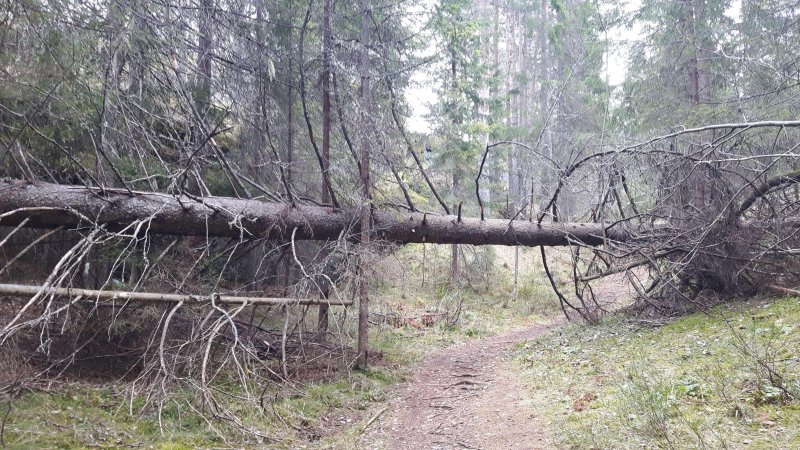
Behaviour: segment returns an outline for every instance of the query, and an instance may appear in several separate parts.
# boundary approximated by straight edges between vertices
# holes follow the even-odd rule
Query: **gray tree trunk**
[[[371,211],[372,213],[370,186],[370,137],[367,133],[369,128],[371,106],[370,95],[370,74],[369,51],[370,33],[369,26],[370,4],[369,0],[362,0],[362,21],[360,75],[361,80],[360,99],[360,107],[362,118],[362,124],[366,126],[361,141],[362,149],[360,161],[360,179],[362,186],[360,216],[360,238],[361,254],[359,264],[360,275],[358,280],[359,306],[358,343],[356,366],[362,370],[367,368],[368,360],[369,273],[365,269],[365,263],[366,253],[369,249],[371,230]]]
[[[196,197],[147,192],[130,193],[120,189],[102,189],[5,179],[0,181],[0,226],[14,226],[29,218],[25,226],[37,228],[105,226],[108,230],[142,234],[192,235],[242,238],[255,237],[277,240],[335,240],[341,238],[355,239],[360,231],[361,210],[265,202],[258,200],[221,197]],[[590,245],[604,244],[603,234],[616,241],[629,240],[629,234],[617,227],[606,229],[597,223],[541,223],[517,220],[465,218],[419,213],[373,211],[371,226],[377,239],[398,243],[418,243],[529,246],[564,246],[575,240]]]

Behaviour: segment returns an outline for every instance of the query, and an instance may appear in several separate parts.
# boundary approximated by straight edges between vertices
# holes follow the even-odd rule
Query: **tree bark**
[[[459,253],[458,244],[454,242],[451,246],[450,272],[449,281],[451,286],[457,286],[460,279],[460,274],[458,257]],[[454,96],[457,95],[458,84],[457,83],[457,61],[456,57],[455,44],[451,42],[450,55],[452,92]],[[457,164],[453,171],[453,177],[452,192],[454,197],[458,199],[458,183],[460,176]],[[460,219],[461,213],[459,204],[454,204],[453,209]],[[456,130],[458,128],[458,124],[454,119],[453,125]]]
[[[323,303],[346,306],[351,306],[353,301],[338,299],[330,300],[320,299],[257,297],[233,296],[222,294],[196,295],[102,290],[95,290],[75,288],[56,288],[45,286],[10,284],[0,284],[0,292],[1,296],[18,297],[28,297],[37,295],[41,292],[43,297],[51,296],[76,299],[80,296],[82,301],[90,302],[101,301],[114,301],[121,305],[129,301],[145,303],[173,303],[184,302],[190,305],[206,305],[211,303],[211,297],[214,296],[214,303],[219,304],[279,305],[319,305]]]
[[[331,125],[330,102],[330,83],[332,34],[330,21],[331,11],[331,0],[324,0],[323,17],[323,56],[321,82],[322,92],[322,171],[324,172],[322,177],[321,198],[323,204],[330,204],[330,183],[329,179],[330,157],[330,135]]]
[[[359,278],[358,282],[359,298],[358,352],[356,366],[364,371],[368,366],[368,336],[369,274],[366,268],[365,260],[369,249],[371,234],[371,215],[372,211],[370,185],[370,136],[364,136],[361,143],[362,147],[360,166],[360,178],[362,186],[361,198],[362,202],[360,214],[360,240],[361,252],[359,264]],[[360,102],[362,118],[362,124],[366,127],[365,134],[370,129],[369,124],[371,110],[370,93],[370,68],[368,51],[370,38],[369,24],[370,0],[362,0],[362,30],[361,41],[362,45],[360,67],[361,88],[360,93]]]
[[[197,109],[200,114],[202,119],[206,121],[206,116],[210,106],[211,96],[212,69],[211,62],[211,54],[213,42],[211,23],[212,25],[214,4],[213,0],[202,0],[198,20],[198,31],[199,35],[198,42],[197,67],[196,81],[197,87],[196,95]]]
[[[453,243],[451,246],[450,272],[449,279],[450,285],[454,287],[458,286],[461,276],[459,262],[459,249],[457,243]],[[459,178],[455,170],[454,172],[453,177],[453,191],[455,195],[457,195],[458,183]],[[453,204],[453,210],[459,219],[461,214],[460,207],[458,204]]]
[[[324,0],[323,7],[323,64],[321,86],[322,84],[322,168],[321,203],[330,205],[331,199],[331,187],[329,179],[330,161],[331,104],[330,99],[331,55],[332,36],[331,23],[331,6],[332,0]],[[317,329],[320,340],[324,342],[327,331],[329,320],[329,312],[327,306],[321,305],[318,312],[318,324]],[[325,280],[321,288],[321,298],[328,298],[330,287]]]
[[[0,226],[15,226],[29,219],[23,226],[36,228],[105,226],[108,230],[142,234],[191,235],[228,237],[252,237],[276,240],[304,240],[357,239],[360,231],[360,210],[266,202],[259,200],[222,197],[198,197],[147,192],[130,192],[119,189],[104,189],[5,179],[0,179]],[[590,245],[604,244],[603,234],[612,240],[625,241],[631,237],[617,226],[604,230],[603,225],[594,223],[541,223],[500,219],[461,218],[421,213],[374,211],[372,215],[373,237],[400,244],[417,243],[528,246],[563,246],[575,241]]]

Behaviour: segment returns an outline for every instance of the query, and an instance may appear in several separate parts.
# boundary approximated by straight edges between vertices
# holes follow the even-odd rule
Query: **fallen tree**
[[[19,297],[32,297],[40,295],[44,297],[52,296],[92,302],[97,301],[125,303],[129,301],[147,303],[184,303],[191,305],[235,304],[280,306],[285,305],[300,305],[304,306],[317,305],[337,305],[348,306],[352,305],[352,300],[330,299],[286,298],[264,297],[251,297],[223,295],[214,293],[205,296],[199,295],[159,293],[120,291],[114,290],[98,290],[74,288],[57,288],[51,287],[14,284],[0,284],[0,296]]]
[[[199,197],[103,188],[92,188],[5,179],[0,181],[0,225],[15,226],[25,222],[25,226],[38,228],[103,226],[108,229],[133,234],[145,233],[231,237],[253,237],[280,240],[330,240],[359,235],[359,210],[268,202],[255,199],[242,199],[223,197]],[[564,246],[578,242],[588,245],[601,245],[606,239],[625,240],[629,235],[619,226],[610,227],[596,223],[541,223],[519,220],[464,218],[452,215],[445,216],[415,212],[409,213],[374,211],[373,227],[376,238],[397,243],[419,243],[524,246]]]

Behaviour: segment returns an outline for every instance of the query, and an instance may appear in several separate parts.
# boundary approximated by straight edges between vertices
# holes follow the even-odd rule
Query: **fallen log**
[[[51,296],[74,299],[80,297],[84,301],[114,301],[125,302],[129,301],[151,303],[176,303],[183,302],[190,305],[211,305],[211,295],[216,304],[282,305],[338,305],[347,306],[352,305],[352,300],[320,299],[301,299],[285,298],[232,296],[221,294],[212,294],[204,296],[177,294],[138,292],[82,289],[78,288],[58,288],[30,285],[8,284],[0,284],[0,296],[19,297],[31,297],[41,293],[45,297]]]
[[[766,290],[770,291],[779,295],[796,297],[800,297],[800,290],[796,289],[789,288],[777,285],[767,284],[763,286]]]
[[[299,240],[332,240],[357,236],[359,231],[359,211],[339,208],[299,205],[223,197],[203,197],[62,185],[49,183],[2,179],[0,183],[0,226],[23,226],[41,228],[103,226],[107,229],[134,234],[149,233],[175,235],[194,235],[242,238],[252,237],[286,241],[293,238]],[[625,240],[628,234],[617,227],[608,228],[598,223],[538,223],[518,220],[463,218],[430,214],[375,211],[373,227],[376,238],[401,244],[418,243],[525,246],[563,246],[576,241],[589,245],[602,245],[606,239]]]

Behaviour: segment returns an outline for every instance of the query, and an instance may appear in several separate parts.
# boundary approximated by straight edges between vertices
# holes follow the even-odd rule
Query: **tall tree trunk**
[[[512,90],[517,88],[516,76],[518,72],[518,60],[516,51],[517,45],[517,37],[519,18],[519,12],[514,12],[513,16],[509,18],[508,23],[507,33],[509,40],[507,44],[506,57],[507,61],[505,79],[505,90],[507,94],[506,107],[508,113],[506,117],[506,124],[514,134],[517,130],[515,121],[516,113],[516,95],[510,94]],[[517,152],[516,145],[512,144],[509,150],[507,162],[507,214],[513,214],[511,211],[517,199],[516,195],[519,190],[516,174],[518,169]]]
[[[702,37],[704,30],[706,0],[687,0],[684,4],[684,21],[683,26],[685,30],[686,47],[689,54],[687,69],[688,73],[687,95],[693,108],[706,102],[708,94],[707,74],[704,68],[705,61],[701,58],[703,54],[703,41]],[[690,191],[685,193],[687,197],[687,204],[692,206],[693,211],[688,211],[687,219],[696,215],[706,213],[705,203],[706,197],[706,185],[708,181],[706,167],[702,166],[690,172],[691,182],[685,185]],[[708,137],[712,137],[710,132]]]
[[[522,170],[524,164],[521,152],[516,145],[512,145],[508,155],[508,196],[506,202],[506,206],[508,217],[512,217],[517,209],[521,207],[522,198],[525,194],[525,185]],[[519,57],[519,44],[517,40],[517,31],[522,31],[521,35],[527,34],[520,27],[519,12],[515,12],[513,21],[509,25],[511,38],[509,69],[507,77],[513,80],[515,74],[521,72],[521,66],[525,63],[525,59]],[[517,99],[510,107],[507,122],[519,131],[521,123],[527,128],[529,124],[521,121],[519,104],[521,100]],[[517,286],[519,278],[519,247],[514,247],[514,289],[512,295],[513,300],[517,298]],[[529,79],[521,88],[527,92],[532,83]],[[527,108],[527,102],[523,101],[522,107]],[[510,203],[508,197],[512,198]]]
[[[369,275],[365,269],[365,259],[369,250],[372,210],[370,188],[370,139],[364,135],[361,144],[361,171],[360,175],[362,187],[362,202],[360,214],[360,230],[361,260],[359,264],[360,275],[358,280],[359,302],[358,354],[356,364],[359,369],[366,369],[368,364],[368,335]],[[369,0],[362,0],[362,21],[360,74],[361,78],[360,101],[360,108],[362,116],[362,124],[366,127],[365,132],[369,130],[371,104],[370,97],[370,69],[368,48],[370,39],[369,22],[369,17],[371,13]]]
[[[322,177],[321,200],[323,204],[328,204],[332,201],[330,195],[331,187],[329,183],[330,155],[331,112],[330,91],[331,63],[332,32],[331,25],[331,7],[332,0],[324,0],[323,11],[323,51],[322,92],[322,169],[327,175]],[[320,305],[318,313],[318,334],[323,341],[328,328],[329,318],[328,306]],[[331,287],[325,280],[322,284],[321,298],[328,298]]]
[[[211,97],[212,67],[211,60],[211,56],[213,41],[211,26],[213,19],[214,0],[201,0],[201,7],[199,11],[198,26],[199,38],[198,43],[196,92],[195,97],[198,112],[204,122],[210,107]]]
[[[288,84],[286,109],[287,111],[286,136],[286,169],[285,174],[287,187],[293,191],[294,137],[294,105],[295,89],[293,81],[291,79]],[[292,258],[284,258],[283,268],[284,272],[283,281],[284,295],[288,295],[288,288],[293,284],[292,273],[292,269],[293,263]],[[290,54],[288,58],[288,73],[292,74],[294,54]],[[292,49],[292,40],[290,35],[287,48]],[[294,197],[294,193],[291,193],[292,197]]]
[[[688,74],[688,97],[692,104],[696,105],[707,102],[709,94],[708,75],[706,68],[708,56],[706,37],[706,0],[684,0],[681,24],[686,41],[686,47],[688,54],[687,70]]]
[[[121,29],[125,20],[121,5],[112,2],[109,8],[107,19],[109,31],[102,55],[105,64],[102,88],[102,104],[98,114],[95,171],[95,176],[99,183],[104,184],[110,181],[112,177],[108,175],[110,168],[106,158],[116,153],[119,142],[118,130],[120,129],[119,118],[120,89],[118,76],[121,68],[121,59],[118,51]]]
[[[550,119],[550,56],[548,40],[549,18],[548,8],[549,4],[548,0],[541,0],[540,24],[538,34],[539,41],[538,45],[539,57],[539,123],[542,128],[541,144],[544,148],[544,152],[551,160],[553,156],[552,143],[552,135]],[[539,177],[543,198],[549,198],[552,181],[552,174],[545,163],[542,167]],[[533,220],[534,216],[546,214],[546,211],[534,211],[536,182],[531,182],[531,210],[530,219]]]
[[[295,134],[294,125],[294,105],[295,89],[293,84],[289,83],[287,98],[287,117],[286,162],[286,180],[289,187],[293,190],[293,180],[294,148],[294,138]],[[292,64],[290,59],[289,66],[291,71]]]
[[[450,274],[449,283],[454,287],[458,285],[460,277],[459,258],[459,251],[458,244],[453,243],[451,247]],[[457,64],[455,44],[451,42],[450,54],[451,85],[454,95],[457,88]],[[458,191],[459,172],[458,167],[454,167],[453,177],[452,192],[457,199]],[[458,204],[454,204],[453,209],[458,216],[462,215]]]
[[[458,286],[461,277],[459,259],[459,245],[455,243],[451,245],[450,272],[449,282],[451,286],[456,287]],[[455,170],[453,176],[453,191],[457,193],[459,177],[458,170]],[[461,209],[459,204],[453,204],[453,211],[460,217],[461,213]]]
[[[535,71],[535,64],[531,61],[529,49],[530,43],[527,30],[521,34],[522,37],[520,53],[517,58],[517,65],[521,73],[530,74],[526,77],[526,81],[521,87],[521,95],[517,121],[525,132],[520,138],[524,144],[530,145],[532,131],[530,116],[531,104],[536,102],[532,100],[534,89],[534,83],[536,82]],[[530,159],[524,157],[525,151],[517,146],[516,151],[517,162],[514,175],[516,179],[515,199],[518,207],[522,206],[522,201],[528,191],[527,186],[526,173],[523,168],[532,166]]]
[[[694,14],[695,18],[694,23],[694,33],[696,44],[696,53],[698,92],[698,101],[701,103],[707,103],[710,99],[711,90],[710,92],[708,67],[711,54],[708,47],[713,47],[713,44],[708,42],[707,19],[706,15],[707,13],[707,0],[694,0]]]
[[[332,37],[331,22],[331,4],[332,0],[324,0],[323,11],[323,60],[321,84],[322,90],[322,169],[325,174],[322,178],[321,199],[323,204],[329,204],[331,200],[330,191],[329,173],[330,165],[330,133],[331,129],[330,96],[331,54]]]
[[[695,105],[699,104],[700,100],[700,94],[698,65],[696,49],[693,47],[694,43],[692,38],[694,29],[693,7],[692,0],[688,0],[685,10],[686,18],[687,36],[690,40],[687,46],[690,54],[687,67],[688,73],[688,82],[687,91],[690,102]]]

